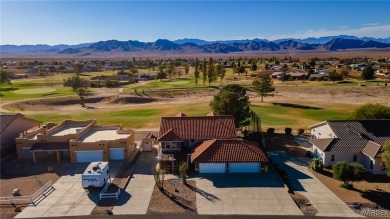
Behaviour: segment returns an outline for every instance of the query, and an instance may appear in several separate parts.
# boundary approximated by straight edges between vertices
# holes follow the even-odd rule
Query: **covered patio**
[[[33,162],[35,163],[39,160],[49,156],[51,156],[55,154],[57,162],[59,162],[62,160],[66,159],[66,157],[69,157],[69,143],[67,142],[38,142],[33,145],[30,150],[32,153],[33,158]]]

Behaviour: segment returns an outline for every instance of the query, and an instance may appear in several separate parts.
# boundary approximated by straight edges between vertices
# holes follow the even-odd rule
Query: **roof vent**
[[[186,117],[187,115],[181,112],[177,114],[176,117]]]

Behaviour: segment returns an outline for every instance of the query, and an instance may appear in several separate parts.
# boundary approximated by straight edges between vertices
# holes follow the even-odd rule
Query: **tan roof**
[[[362,151],[365,154],[373,158],[375,158],[380,150],[381,149],[381,145],[378,144],[372,141],[368,141],[366,145]]]
[[[218,140],[217,139],[204,141],[199,143],[193,147],[192,152],[191,161],[197,163],[227,162],[267,162],[268,160],[267,156],[264,153],[255,143],[247,141],[234,139],[223,139]]]
[[[186,117],[162,117],[161,120],[159,134],[159,138],[165,135],[168,131],[173,130],[176,135],[183,140],[188,139],[233,139],[236,137],[236,133],[234,121],[234,116],[206,116],[190,117]],[[165,140],[170,140],[166,138]]]
[[[335,138],[330,138],[328,139],[311,139],[310,142],[311,143],[317,147],[322,151],[325,151],[330,144],[331,144],[334,139]]]

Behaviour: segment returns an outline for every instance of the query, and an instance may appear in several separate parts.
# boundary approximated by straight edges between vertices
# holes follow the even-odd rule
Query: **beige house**
[[[1,145],[0,143],[1,154],[10,152],[15,150],[15,138],[19,136],[21,132],[24,132],[36,126],[38,129],[41,122],[36,120],[24,117],[25,116],[19,113],[17,114],[10,114],[8,115],[0,114],[0,127],[1,135],[0,133],[1,139],[0,138]]]
[[[69,160],[73,163],[80,162],[109,161],[110,160],[124,160],[129,159],[135,148],[134,130],[124,130],[122,126],[115,126],[105,127],[97,125],[96,120],[78,121],[65,120],[59,125],[50,124],[46,125],[39,129],[26,133],[22,133],[20,137],[16,138],[17,154],[19,159],[32,159],[36,162],[42,160]]]

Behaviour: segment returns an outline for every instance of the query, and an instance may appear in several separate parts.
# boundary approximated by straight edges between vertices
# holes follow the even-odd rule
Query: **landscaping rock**
[[[20,189],[18,188],[14,189],[13,190],[12,195],[15,196],[20,196]]]

